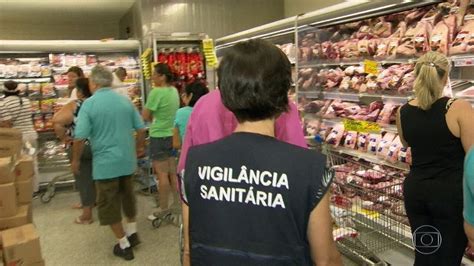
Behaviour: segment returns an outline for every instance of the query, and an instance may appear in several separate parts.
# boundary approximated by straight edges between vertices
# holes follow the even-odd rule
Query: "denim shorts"
[[[161,161],[162,161],[166,160],[171,157],[174,157],[174,153],[172,145],[172,137],[166,137],[158,138],[150,137],[150,155],[152,160]]]

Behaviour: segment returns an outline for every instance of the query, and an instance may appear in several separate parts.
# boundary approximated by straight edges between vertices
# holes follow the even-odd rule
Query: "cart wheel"
[[[154,219],[152,222],[153,227],[158,228],[159,228],[162,222],[162,219],[160,218],[156,218],[158,219]]]
[[[42,196],[40,198],[41,202],[45,203],[49,203],[51,201],[52,197],[51,198],[50,193],[47,192],[49,191],[45,192],[41,195]]]

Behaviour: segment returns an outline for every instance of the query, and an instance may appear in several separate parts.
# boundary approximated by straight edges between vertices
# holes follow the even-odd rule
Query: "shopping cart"
[[[335,150],[327,149],[326,153],[328,157],[329,166],[336,171],[331,190],[331,202],[332,206],[343,210],[348,215],[340,216],[346,220],[342,221],[335,219],[336,224],[345,224],[349,223],[349,227],[356,230],[357,234],[351,237],[343,237],[336,242],[341,253],[365,265],[387,265],[376,254],[400,245],[409,247],[411,243],[411,236],[406,215],[404,209],[401,187],[405,172],[376,166],[362,160],[357,160],[353,157],[344,155]]]

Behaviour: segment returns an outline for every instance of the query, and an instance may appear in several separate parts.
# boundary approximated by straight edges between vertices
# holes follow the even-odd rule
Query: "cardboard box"
[[[3,157],[5,158],[0,158],[0,184],[2,184],[14,182],[15,178],[15,165],[12,157]]]
[[[13,156],[15,158],[19,158],[21,155],[22,148],[23,146],[23,142],[18,140],[5,140],[0,138],[0,157],[9,157]]]
[[[9,183],[7,184],[1,184],[0,187],[0,218],[8,217],[16,215],[18,211],[17,206],[17,195],[15,185],[14,183]]]
[[[30,178],[25,181],[19,181],[15,182],[17,201],[20,204],[27,204],[32,202],[33,188],[32,178]]]
[[[2,230],[6,230],[12,228],[21,226],[32,222],[31,209],[31,205],[22,205],[18,207],[18,211],[16,215],[14,216],[4,218],[0,218],[0,231]]]
[[[3,248],[4,256],[4,262],[8,265],[38,265],[33,263],[35,263],[43,261],[41,254],[40,242],[38,234],[33,224],[27,224],[22,226],[6,230],[2,233]]]
[[[28,155],[22,155],[17,162],[15,169],[16,181],[25,181],[29,179],[33,176],[34,176],[34,164],[33,157]]]
[[[18,141],[22,142],[22,131],[16,128],[0,128],[0,138],[1,140],[12,141]]]

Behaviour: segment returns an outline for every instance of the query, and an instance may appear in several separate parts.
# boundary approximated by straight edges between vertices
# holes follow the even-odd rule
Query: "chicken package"
[[[349,76],[344,76],[339,86],[339,90],[342,91],[346,91],[350,89],[351,87],[351,77]]]
[[[367,150],[368,145],[369,141],[369,134],[367,133],[359,133],[357,140],[356,149],[359,151],[366,152]]]
[[[344,128],[343,124],[339,124],[335,126],[334,127],[329,134],[326,139],[326,141],[327,143],[336,147],[340,145],[342,137],[344,136]]]
[[[385,157],[386,160],[391,162],[394,163],[398,161],[398,154],[400,150],[403,146],[402,144],[399,136],[398,135],[390,145],[387,153]]]
[[[410,166],[412,162],[411,149],[410,147],[401,147],[398,154],[398,161],[404,163],[410,164]]]
[[[456,36],[450,47],[449,52],[450,55],[468,53],[474,51],[474,19],[472,20],[465,20],[465,22]]]
[[[390,132],[386,132],[379,144],[378,143],[377,150],[377,156],[384,158],[385,158],[388,153],[388,151],[390,147],[390,145],[394,140],[396,136],[396,134]]]
[[[344,140],[344,147],[352,149],[355,149],[356,146],[358,133],[355,131],[348,131]]]
[[[377,133],[370,133],[368,139],[368,143],[367,150],[369,153],[376,154],[378,145],[381,140],[382,137],[381,134]]]
[[[326,89],[331,89],[337,87],[345,76],[344,72],[339,68],[335,68],[337,69],[330,69],[330,70],[326,72],[325,77],[326,81],[325,85],[324,85]]]
[[[359,56],[364,57],[374,56],[375,55],[379,40],[380,39],[372,39],[368,40],[364,39],[366,40],[359,40],[358,44],[358,48]]]

